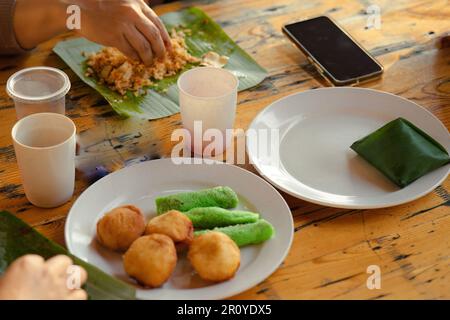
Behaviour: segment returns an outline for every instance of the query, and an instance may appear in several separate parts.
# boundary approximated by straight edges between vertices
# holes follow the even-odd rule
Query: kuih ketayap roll
[[[160,197],[155,200],[158,215],[164,213],[170,210],[177,210],[182,212],[186,212],[194,208],[205,207],[218,207],[226,209],[235,208],[239,201],[237,195],[231,188],[220,186],[218,187],[192,192],[180,193],[164,197]]]
[[[274,236],[275,232],[274,228],[268,221],[261,219],[254,223],[244,224],[212,229],[213,230],[202,230],[194,232],[196,236],[212,231],[216,231],[224,233],[230,237],[239,247],[243,247],[248,245],[259,244],[268,240]]]
[[[259,221],[259,215],[260,214],[246,211],[233,210],[233,211],[217,207],[205,207],[203,208],[194,208],[189,211],[184,213],[192,221],[194,228],[207,229],[211,229],[217,227],[224,227],[234,225],[252,223]]]

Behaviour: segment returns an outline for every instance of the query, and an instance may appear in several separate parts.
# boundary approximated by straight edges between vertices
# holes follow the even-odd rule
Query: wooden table
[[[50,49],[68,34],[49,41],[27,56],[0,58],[0,208],[9,210],[53,240],[64,244],[63,229],[67,213],[76,198],[92,183],[96,166],[103,166],[111,170],[136,162],[170,156],[172,144],[169,139],[173,129],[180,127],[180,116],[176,115],[155,121],[122,120],[117,117],[102,97],[83,83]],[[273,275],[255,287],[235,297],[239,299],[408,299],[412,298],[427,299],[450,298],[450,199],[449,194],[450,182],[448,178],[443,185],[419,200],[398,207],[376,210],[347,210],[322,207],[284,195],[290,206],[295,219],[295,237],[291,251],[284,263]],[[441,39],[450,32],[450,6],[447,0],[429,0],[377,1],[381,10],[381,29],[366,28],[368,2],[364,1],[234,0],[206,1],[175,3],[156,8],[160,14],[194,4],[199,6],[220,23],[231,37],[269,71],[270,75],[260,86],[240,93],[236,127],[247,128],[251,120],[270,103],[286,95],[326,85],[304,57],[281,33],[281,26],[286,23],[323,14],[330,15],[346,29],[386,66],[383,79],[363,86],[394,93],[423,105],[450,128],[450,43]],[[5,94],[5,83],[11,74],[19,69],[38,65],[56,66],[69,74],[73,86],[67,98],[68,115],[76,122],[82,147],[80,153],[75,195],[70,203],[58,208],[47,210],[33,207],[26,199],[23,191],[10,136],[10,131],[15,121],[13,102]],[[367,275],[366,268],[370,265],[379,265],[382,273],[381,290],[369,290],[366,286]],[[250,165],[245,168],[255,171]]]

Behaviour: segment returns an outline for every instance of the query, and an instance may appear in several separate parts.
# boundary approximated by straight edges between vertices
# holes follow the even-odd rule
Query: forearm
[[[30,49],[60,33],[66,31],[67,5],[64,0],[16,0],[13,20],[13,24],[16,40],[23,49]]]
[[[156,13],[142,0],[0,0],[0,18],[7,17],[0,20],[0,54],[16,53],[33,48],[40,43],[68,30],[68,21],[71,29],[76,29],[78,35],[105,46],[116,47],[125,54],[135,59],[140,59],[147,65],[152,65],[154,56],[160,58],[165,55],[166,49],[171,50],[171,41],[166,29]],[[74,15],[78,10],[68,12],[69,5],[78,5],[80,16],[78,21]],[[2,33],[8,36],[2,42]],[[8,15],[11,10],[12,14]]]

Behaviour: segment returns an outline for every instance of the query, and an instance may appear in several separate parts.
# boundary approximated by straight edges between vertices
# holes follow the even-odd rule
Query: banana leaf
[[[137,97],[129,91],[124,97],[105,86],[98,83],[95,79],[85,76],[86,62],[83,52],[90,53],[99,51],[102,47],[83,38],[78,38],[58,43],[53,50],[56,54],[60,56],[71,69],[87,84],[99,92],[119,115],[126,117],[135,117],[147,119],[156,119],[172,115],[179,112],[178,99],[178,92],[176,84],[179,74],[159,81],[155,81],[155,84],[147,88],[147,94]],[[214,51],[230,58],[225,68],[234,73],[239,79],[239,90],[241,91],[255,86],[264,80],[268,73],[260,66],[243,50],[234,42],[228,36],[217,23],[216,23],[199,8],[192,7],[187,9],[166,14],[161,17],[168,30],[175,28],[190,29],[191,33],[186,35],[185,39],[189,53],[199,58],[204,54],[210,51]],[[189,64],[182,72],[195,66]]]
[[[61,254],[68,255],[73,259],[74,263],[83,267],[88,273],[88,280],[84,288],[92,300],[132,300],[136,299],[135,288],[107,274],[95,267],[68,253],[68,251],[59,245],[44,236],[24,222],[10,213],[3,210],[0,214],[0,275],[4,272],[9,265],[15,260],[20,257],[27,254],[37,254],[47,259],[53,256]]]
[[[368,162],[376,168],[399,187],[403,188],[428,173],[450,163],[450,158],[446,149],[426,133],[404,118],[397,118],[365,137],[352,144],[351,148]]]

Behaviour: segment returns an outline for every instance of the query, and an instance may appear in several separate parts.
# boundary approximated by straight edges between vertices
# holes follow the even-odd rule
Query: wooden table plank
[[[52,239],[64,244],[63,228],[67,213],[76,198],[97,178],[96,167],[102,166],[112,171],[133,163],[169,156],[174,143],[170,141],[171,132],[181,126],[179,115],[153,121],[123,120],[115,115],[102,97],[83,83],[51,50],[57,42],[74,35],[66,34],[41,45],[29,55],[16,57],[0,58],[0,208],[9,210]],[[319,299],[330,298],[347,299],[450,298],[450,241],[448,235],[450,228],[450,182],[448,178],[444,184],[428,195],[410,203],[392,208],[372,210],[348,210],[329,208],[305,202],[282,193],[292,210],[295,220],[295,236],[292,250],[283,264],[268,280],[233,298],[240,299]],[[368,2],[351,0],[340,1],[256,0],[242,1],[236,0],[209,1],[186,1],[157,7],[160,14],[192,5],[198,5],[220,23],[231,37],[269,71],[269,77],[259,86],[239,94],[236,128],[247,128],[254,117],[271,102],[289,94],[327,85],[304,57],[281,33],[281,26],[286,23],[323,14],[330,15],[380,60],[386,69],[383,79],[369,83],[363,86],[401,95],[424,106],[450,128],[450,41],[442,41],[450,32],[450,6],[447,0],[427,1],[377,1],[381,14],[381,29],[366,28]],[[78,171],[74,198],[64,206],[53,209],[33,208],[24,195],[9,133],[15,121],[13,102],[6,96],[5,85],[8,77],[17,70],[34,65],[48,65],[63,69],[69,76],[73,84],[67,100],[68,114],[77,125],[81,147],[77,162]],[[366,267],[372,264],[380,265],[382,272],[382,289],[369,291],[366,286]],[[243,165],[247,169],[256,172],[250,165]]]

